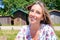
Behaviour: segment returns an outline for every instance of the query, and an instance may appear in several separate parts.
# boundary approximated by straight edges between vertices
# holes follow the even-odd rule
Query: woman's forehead
[[[40,10],[38,11],[42,10],[42,8],[39,4],[35,4],[31,7],[31,9]]]

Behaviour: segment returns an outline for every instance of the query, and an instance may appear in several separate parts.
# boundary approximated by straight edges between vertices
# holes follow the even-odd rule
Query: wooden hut
[[[18,10],[13,13],[14,19],[14,25],[21,25],[19,26],[23,25],[26,25],[28,20],[27,21],[28,14],[26,13],[22,10]]]
[[[52,22],[53,23],[60,24],[60,11],[56,10],[52,10],[50,13],[51,17],[50,15]]]
[[[11,17],[9,16],[0,16],[0,25],[11,25]]]

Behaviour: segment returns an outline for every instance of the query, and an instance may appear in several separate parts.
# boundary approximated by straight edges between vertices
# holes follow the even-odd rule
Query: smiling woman
[[[27,7],[29,11],[29,17],[28,15],[29,25],[27,26],[23,26],[23,28],[21,28],[20,32],[17,34],[16,39],[17,40],[57,40],[57,38],[52,27],[50,26],[52,26],[51,21],[49,17],[49,15],[46,10],[44,4],[41,2],[38,1],[32,5]]]

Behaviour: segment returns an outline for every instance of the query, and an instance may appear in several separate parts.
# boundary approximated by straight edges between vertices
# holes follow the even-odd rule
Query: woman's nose
[[[33,16],[36,14],[32,13],[32,17]]]

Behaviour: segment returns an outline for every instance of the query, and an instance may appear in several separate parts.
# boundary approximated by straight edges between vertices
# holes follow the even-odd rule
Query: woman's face
[[[30,11],[29,13],[29,17],[28,17],[30,25],[31,24],[38,24],[39,23],[40,25],[40,21],[43,20],[43,15],[41,6],[38,4],[36,4],[32,6]]]

